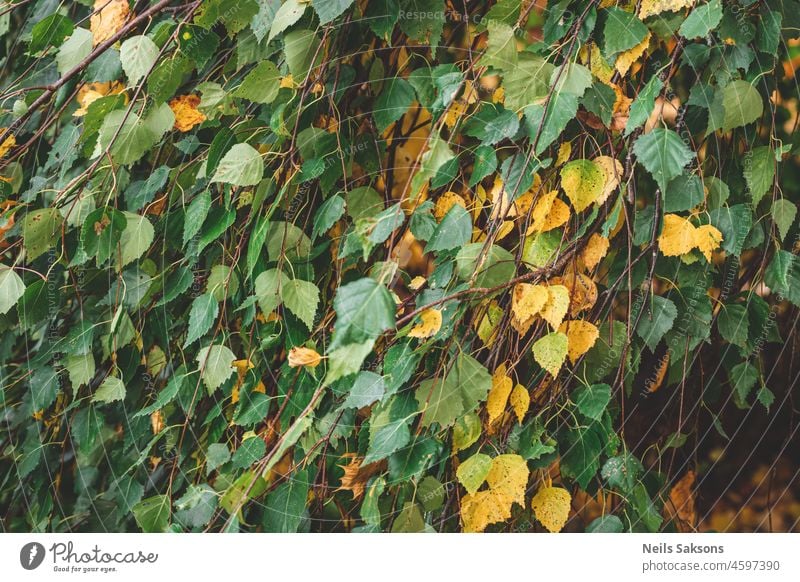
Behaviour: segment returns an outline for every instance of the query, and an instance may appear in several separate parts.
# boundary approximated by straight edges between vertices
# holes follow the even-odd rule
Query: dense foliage
[[[776,376],[774,350],[789,344],[800,296],[795,72],[800,5],[796,0],[485,1],[403,0],[78,0],[0,1],[0,383],[0,523],[6,531],[558,531],[689,530],[697,525],[694,489],[709,464],[695,453],[704,439],[726,439],[741,428],[730,407],[748,411],[741,422],[771,414],[790,400],[795,385]]]

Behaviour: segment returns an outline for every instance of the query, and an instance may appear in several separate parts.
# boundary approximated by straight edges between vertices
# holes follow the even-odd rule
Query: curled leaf
[[[322,359],[321,355],[312,349],[304,347],[294,347],[289,351],[288,358],[288,365],[293,368],[305,366],[313,368],[319,365]]]

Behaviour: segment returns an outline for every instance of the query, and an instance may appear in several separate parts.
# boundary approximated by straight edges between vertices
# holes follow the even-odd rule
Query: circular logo
[[[29,542],[23,546],[20,552],[20,562],[23,568],[27,570],[33,570],[41,565],[45,557],[45,549],[43,545],[37,542]]]

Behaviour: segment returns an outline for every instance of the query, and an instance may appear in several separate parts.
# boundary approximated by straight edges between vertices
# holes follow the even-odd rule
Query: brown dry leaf
[[[159,410],[155,410],[150,416],[151,426],[152,432],[155,436],[162,431],[165,427],[165,423],[163,413]]]
[[[568,339],[568,357],[573,364],[584,354],[590,350],[594,345],[599,336],[599,331],[597,327],[590,322],[583,320],[564,321],[558,330],[566,334]]]
[[[341,479],[341,485],[337,490],[346,490],[352,492],[354,500],[362,497],[367,483],[371,477],[383,470],[384,461],[377,462],[362,466],[363,458],[357,456],[353,453],[347,453],[342,457],[353,459],[346,465],[338,465],[343,469],[344,473]]]
[[[177,97],[169,101],[169,106],[172,110],[175,116],[174,128],[182,132],[187,132],[207,119],[205,115],[197,109],[202,99],[196,95],[190,94]]]
[[[669,352],[666,352],[649,378],[645,381],[644,388],[647,393],[655,393],[662,385],[666,376],[669,367],[670,359]]]
[[[703,225],[696,228],[694,232],[694,242],[695,246],[705,257],[707,261],[711,262],[711,253],[718,249],[723,239],[723,235],[717,228],[712,225]]]
[[[506,373],[506,363],[499,366],[495,371],[492,378],[492,386],[488,395],[486,406],[488,416],[486,425],[491,426],[497,419],[501,418],[505,410],[513,385],[513,381]]]
[[[569,220],[570,213],[569,206],[557,197],[559,192],[555,190],[541,196],[537,202],[531,214],[532,223],[526,234],[531,234],[535,232],[547,232],[563,225]]]
[[[441,195],[437,201],[434,208],[433,213],[435,217],[440,222],[453,206],[457,204],[467,209],[467,205],[465,199],[460,195],[452,191],[448,191]]]
[[[305,347],[294,347],[289,351],[288,358],[288,365],[293,368],[304,366],[307,366],[313,368],[319,365],[322,359],[319,353],[312,349]]]
[[[659,250],[666,256],[679,256],[688,253],[695,247],[696,241],[695,226],[687,219],[675,214],[666,214],[664,218],[663,230],[658,239]]]
[[[609,249],[610,244],[608,239],[597,233],[593,233],[580,255],[580,260],[586,270],[593,270],[606,255]]]
[[[633,64],[637,62],[647,49],[651,38],[651,34],[649,31],[645,37],[639,44],[624,52],[618,55],[615,64],[615,68],[623,77],[627,74]]]
[[[571,506],[571,495],[567,490],[559,487],[541,487],[532,500],[531,505],[537,519],[546,529],[552,533],[556,533],[561,531],[568,520]]]
[[[530,395],[528,389],[521,384],[517,384],[511,393],[509,400],[511,405],[520,424],[521,424],[530,406]]]
[[[461,515],[464,532],[483,532],[488,525],[505,521],[511,517],[511,508],[514,502],[524,507],[525,503],[524,497],[529,475],[529,471],[525,459],[518,455],[510,454],[504,454],[494,458],[486,480],[489,488],[474,495],[466,495],[462,498],[461,507]]]
[[[130,12],[128,0],[95,0],[94,7],[94,12],[90,18],[90,29],[93,36],[93,45],[96,46],[104,42],[114,36],[125,24],[130,14]]]
[[[408,335],[410,337],[421,339],[432,337],[438,332],[442,324],[442,315],[441,311],[433,308],[424,309],[419,315],[421,321],[411,329]]]
[[[694,4],[695,0],[642,0],[639,11],[639,18],[643,20],[651,16],[665,12],[675,12],[691,6]]]
[[[12,134],[7,137],[0,146],[0,158],[5,157],[9,150],[15,146],[17,142],[15,136]],[[6,130],[0,127],[0,134]]]
[[[689,470],[674,486],[669,493],[670,505],[679,519],[691,528],[695,525],[697,518],[695,502],[694,484],[697,476],[693,470]]]
[[[605,177],[605,181],[602,193],[595,202],[600,204],[606,201],[611,194],[616,190],[619,185],[619,179],[624,172],[622,163],[618,160],[609,156],[600,156],[592,160],[603,170]]]
[[[538,285],[527,283],[519,283],[515,285],[512,294],[512,324],[515,322],[521,326],[532,319],[543,309],[549,298],[548,288],[542,285]]]
[[[569,309],[570,299],[570,293],[568,288],[563,285],[557,284],[551,284],[547,287],[548,295],[547,301],[540,311],[541,317],[550,324],[553,329],[558,329],[567,313]]]
[[[632,105],[632,98],[627,97],[619,86],[615,85],[613,87],[616,94],[616,99],[613,107],[612,118],[610,129],[613,131],[621,131],[625,129],[629,118],[631,103]]]

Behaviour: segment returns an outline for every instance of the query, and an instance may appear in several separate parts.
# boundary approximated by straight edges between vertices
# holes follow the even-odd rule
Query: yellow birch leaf
[[[509,212],[508,217],[527,216],[528,212],[533,204],[534,198],[540,191],[541,187],[541,179],[538,174],[534,174],[533,184],[529,190],[515,200]]]
[[[688,253],[695,247],[696,241],[695,228],[688,219],[682,217],[674,214],[666,214],[664,218],[663,230],[658,239],[659,250],[666,256],[679,256]]]
[[[411,329],[408,335],[413,338],[424,339],[434,336],[439,330],[442,324],[442,316],[441,311],[433,308],[429,308],[422,311],[419,315],[421,321]]]
[[[506,374],[506,365],[502,364],[495,371],[492,378],[492,386],[488,394],[486,406],[488,416],[487,425],[491,425],[499,418],[503,416],[513,385],[513,381]]]
[[[490,489],[500,493],[509,504],[509,508],[514,502],[524,507],[525,503],[525,495],[529,474],[527,463],[522,456],[514,454],[503,454],[494,458],[491,468],[487,476],[486,481]]]
[[[707,261],[711,262],[711,253],[719,248],[720,244],[723,240],[723,235],[717,228],[711,225],[703,225],[696,228],[694,234],[694,242],[696,247],[705,257]]]
[[[304,347],[294,347],[289,351],[288,358],[288,363],[290,367],[294,368],[303,366],[314,367],[318,366],[322,359],[319,353],[312,349]]]
[[[548,288],[542,285],[536,285],[528,283],[519,283],[515,285],[512,294],[512,315],[514,320],[521,324],[526,322],[539,313],[544,307],[548,300],[549,296]]]
[[[182,132],[187,132],[207,119],[205,114],[198,110],[201,100],[198,96],[190,94],[177,97],[169,101],[169,106],[172,110],[175,117],[174,128]]]
[[[492,461],[492,465],[486,477],[487,490],[477,492],[475,495],[467,495],[462,498],[461,507],[461,515],[464,532],[482,532],[488,525],[505,521],[511,517],[511,508],[514,503],[525,506],[525,493],[529,476],[528,464],[523,457],[513,454],[505,454],[495,457]]]
[[[695,0],[642,0],[639,11],[639,18],[643,20],[651,16],[665,12],[675,12],[691,6],[694,4]]]
[[[567,141],[561,144],[558,151],[556,163],[556,167],[560,166],[568,161],[572,151],[572,147],[571,142]]]
[[[535,232],[547,232],[563,225],[569,220],[570,212],[569,207],[561,200],[557,198],[559,192],[554,190],[540,197],[535,206],[531,214],[532,222],[531,226],[526,234],[531,234]]]
[[[433,213],[435,217],[440,222],[444,217],[455,204],[458,204],[467,210],[467,205],[465,199],[460,195],[452,191],[448,191],[441,195],[437,201],[434,208]]]
[[[536,341],[532,348],[534,358],[538,364],[553,376],[557,376],[566,358],[568,349],[568,339],[566,335],[560,332],[553,332]]]
[[[468,105],[462,101],[459,100],[452,103],[452,104],[445,116],[445,123],[449,128],[453,128],[460,118],[462,118],[466,112]]]
[[[605,256],[609,248],[609,240],[597,233],[593,233],[580,255],[580,259],[585,269],[590,270],[594,269]]]
[[[561,531],[568,520],[571,507],[571,495],[567,490],[559,487],[542,487],[532,499],[531,506],[537,519],[546,529],[552,533],[556,533]]]
[[[521,384],[517,384],[511,393],[510,398],[510,403],[520,424],[522,423],[523,419],[529,408],[530,404],[530,395],[528,389]]]
[[[492,491],[487,490],[478,492],[474,495],[464,495],[461,500],[461,518],[464,532],[471,533],[483,532],[487,526],[507,520],[511,517],[510,509],[506,510],[501,498]]]
[[[590,322],[583,320],[564,321],[558,330],[567,335],[568,341],[568,356],[571,362],[573,363],[592,348],[599,336],[599,331],[597,327]]]
[[[574,316],[582,311],[590,309],[595,305],[598,297],[598,292],[596,284],[591,278],[586,275],[570,270],[565,273],[563,277],[554,277],[549,281],[555,285],[559,284],[566,287],[569,293],[570,306],[569,313]]]
[[[95,0],[94,7],[94,11],[90,18],[90,29],[93,36],[93,45],[96,46],[111,38],[115,34],[123,27],[128,18],[130,13],[128,0]]]
[[[561,181],[561,186],[577,212],[581,212],[597,200],[602,195],[605,181],[605,172],[599,165],[590,160],[574,160],[564,165],[560,171]]]
[[[619,185],[619,179],[622,175],[624,170],[621,162],[618,160],[609,156],[599,156],[593,160],[602,170],[605,176],[605,180],[602,192],[596,202],[599,204],[606,201],[610,195],[614,192]]]
[[[413,291],[419,290],[421,288],[426,284],[426,278],[418,275],[411,279],[408,285],[409,289]]]
[[[545,304],[540,311],[541,317],[550,324],[553,329],[558,329],[567,313],[569,309],[570,297],[569,290],[564,285],[556,284],[547,286],[548,298]]]
[[[651,34],[649,30],[644,39],[638,44],[630,49],[619,54],[615,62],[615,69],[619,72],[621,76],[625,76],[628,72],[633,64],[638,61],[647,49],[651,38]]]
[[[115,95],[123,92],[125,88],[123,84],[117,81],[112,82],[98,82],[85,84],[80,87],[76,96],[76,100],[81,107],[73,113],[73,116],[78,117],[84,116],[88,112],[88,108],[91,103],[104,96],[111,95]],[[127,96],[125,100],[127,104]]]
[[[500,103],[504,103],[505,97],[504,87],[499,87],[493,91],[491,98],[494,104]]]
[[[502,222],[502,223],[498,229],[495,238],[495,242],[502,240],[512,232],[514,228],[514,222],[507,220]]]
[[[17,142],[15,136],[12,134],[7,137],[0,146],[0,158],[5,157],[9,150],[15,146]],[[0,128],[0,133],[6,130],[2,129],[4,128]]]

